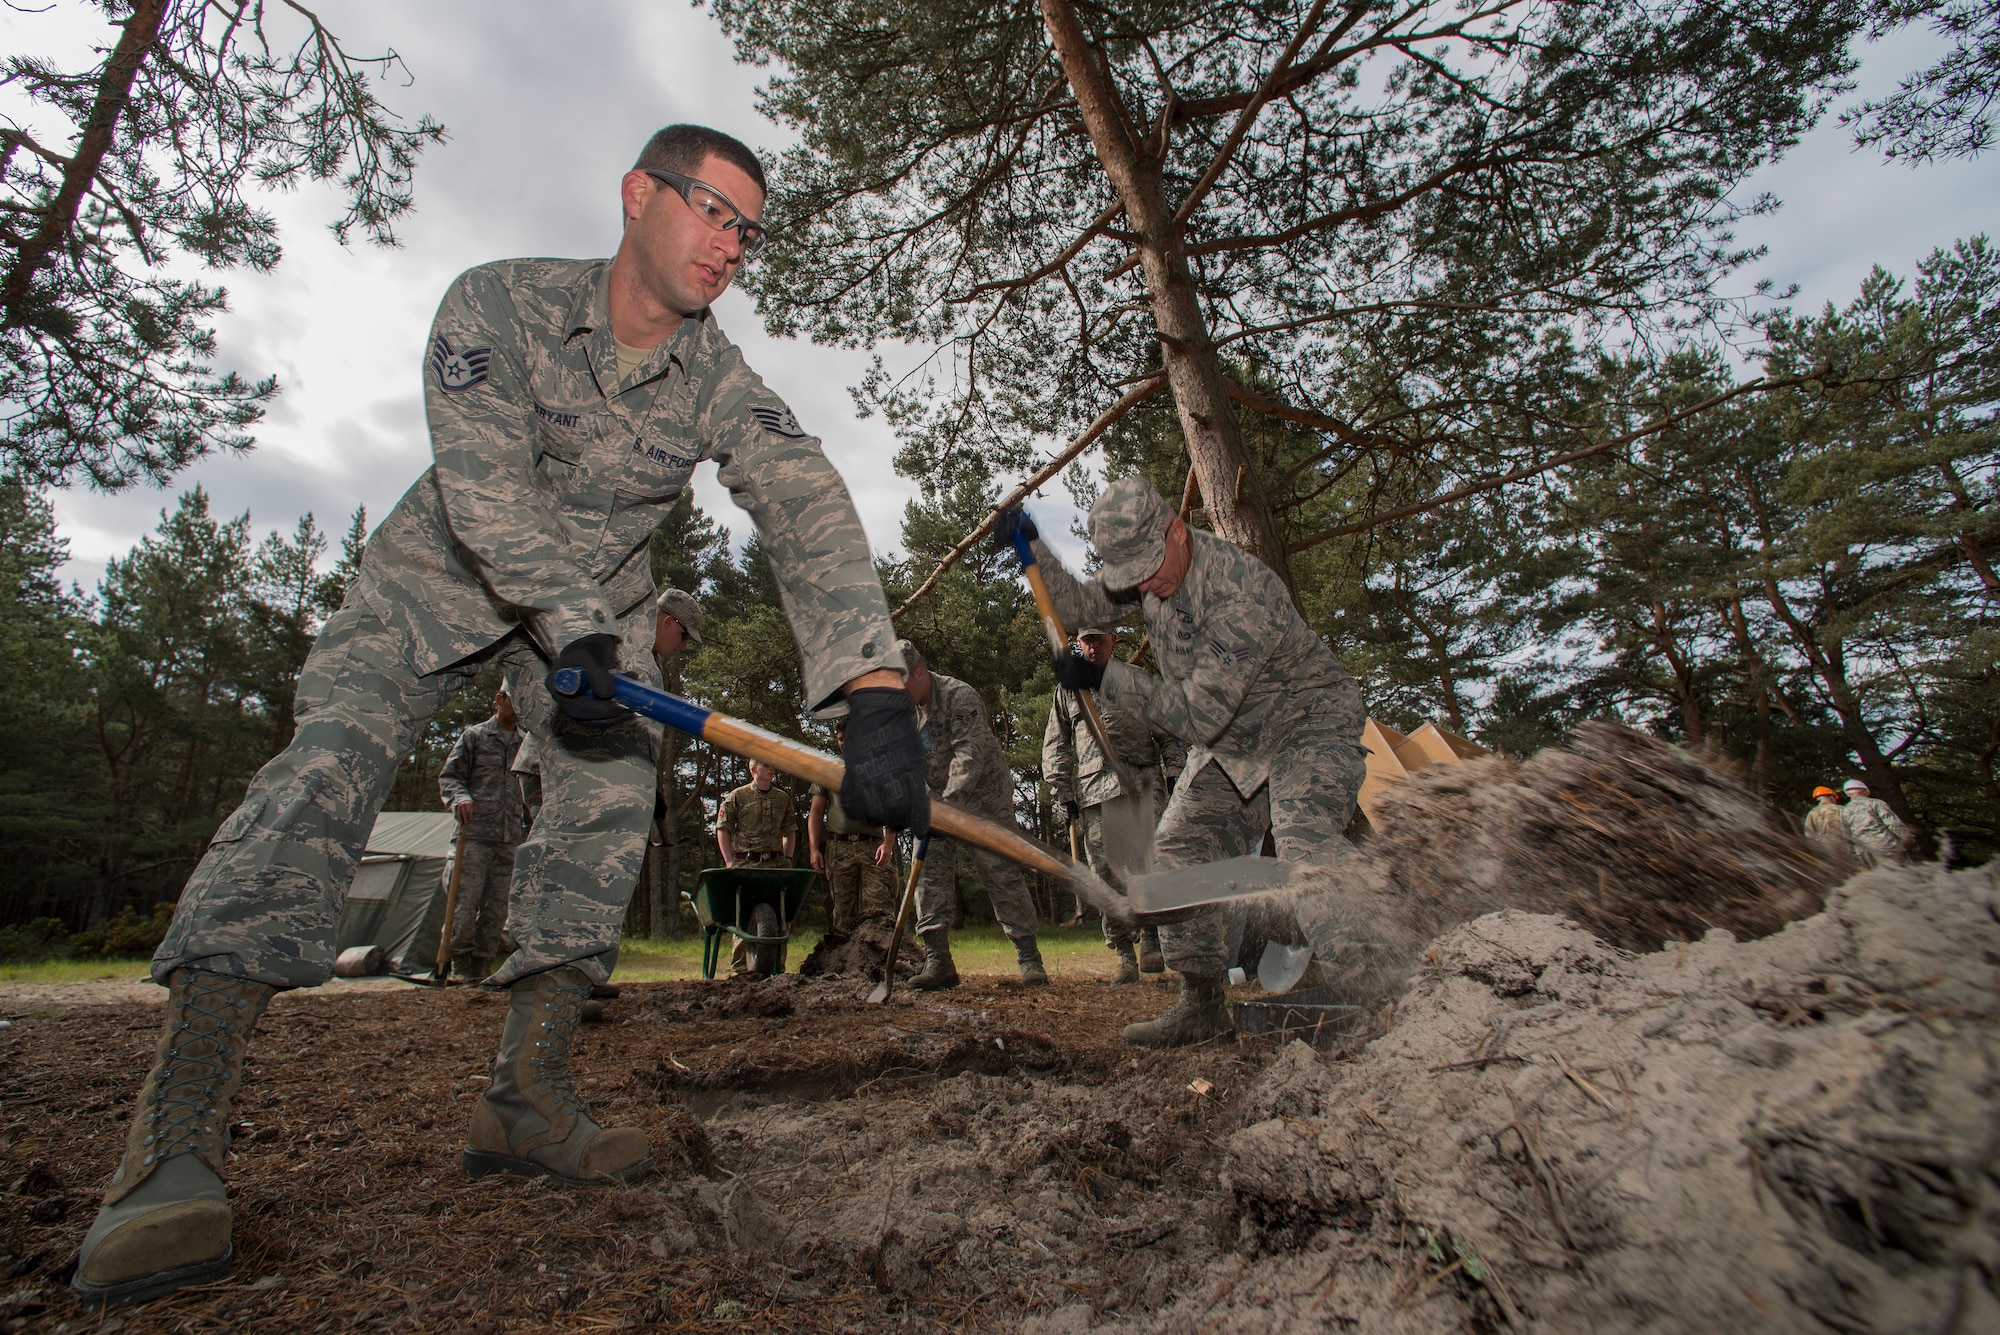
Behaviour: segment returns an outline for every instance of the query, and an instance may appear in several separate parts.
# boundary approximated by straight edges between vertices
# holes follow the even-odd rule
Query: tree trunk
[[[1134,142],[1129,119],[1097,50],[1092,46],[1068,0],[1041,0],[1040,6],[1053,46],[1075,96],[1081,119],[1135,234],[1168,377],[1212,529],[1266,562],[1292,590],[1288,555],[1277,537],[1260,477],[1249,458],[1214,345],[1201,311],[1184,244],[1184,231],[1166,197],[1158,161]]]
[[[1673,675],[1677,703],[1682,716],[1688,746],[1699,747],[1705,742],[1705,729],[1699,701],[1694,690],[1691,665],[1680,651],[1670,628],[1665,603],[1656,600],[1652,605],[1652,638]]]
[[[35,276],[51,256],[71,239],[82,202],[114,141],[117,122],[129,100],[137,72],[156,39],[165,9],[165,0],[137,0],[118,41],[99,78],[93,104],[55,196],[50,201],[34,234],[20,246],[0,288],[0,326],[15,327],[23,323],[22,308]]]

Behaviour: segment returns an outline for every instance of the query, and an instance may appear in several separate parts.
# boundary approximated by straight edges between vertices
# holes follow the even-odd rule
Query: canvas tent
[[[434,966],[445,912],[445,900],[457,826],[450,813],[385,812],[378,815],[356,875],[349,888],[338,929],[336,949],[379,944],[387,953],[386,972],[408,976],[430,973]]]

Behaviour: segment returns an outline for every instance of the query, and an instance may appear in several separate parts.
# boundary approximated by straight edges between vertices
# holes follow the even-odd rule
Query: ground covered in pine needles
[[[159,1007],[128,1003],[47,1009],[15,1018],[0,1042],[0,1329],[163,1331],[734,1329],[821,1331],[1012,1326],[1085,1295],[1144,1303],[1159,1283],[1160,1241],[1190,1217],[1188,1201],[1213,1194],[1217,1148],[1229,1098],[1271,1057],[1276,1045],[1140,1056],[1117,1040],[1120,1026],[1164,1008],[1170,989],[1067,980],[1031,993],[1004,979],[976,978],[937,999],[898,993],[886,1008],[865,1006],[866,978],[632,984],[580,1033],[579,1086],[605,1120],[646,1127],[663,1171],[644,1185],[589,1192],[503,1178],[468,1183],[456,1166],[470,1104],[483,1089],[505,1002],[476,990],[359,990],[278,997],[257,1031],[230,1164],[238,1256],[228,1282],[97,1319],[74,1306],[65,1289],[70,1262],[121,1146],[128,1106],[157,1036]],[[996,1206],[1012,1221],[997,1229],[976,1216]]]
[[[1629,734],[1597,731],[1572,751],[1409,784],[1389,832],[1291,891],[1332,960],[1331,979],[1366,1019],[1324,1049],[1242,1036],[1167,1055],[1125,1047],[1119,1027],[1165,1006],[1170,987],[1064,976],[1036,992],[989,974],[946,994],[864,1004],[888,945],[885,922],[822,946],[781,979],[630,984],[582,1034],[574,1072],[604,1121],[645,1127],[661,1172],[635,1186],[589,1191],[457,1173],[464,1126],[487,1077],[505,1002],[497,995],[376,985],[279,997],[254,1041],[231,1169],[239,1257],[230,1281],[101,1318],[79,1311],[63,1288],[157,1033],[159,1009],[115,994],[96,1006],[22,1005],[0,1032],[0,1331],[860,1331],[988,1328],[1031,1335],[1273,1335],[1289,1331],[1804,1332],[1874,1335],[2000,1331],[2000,872],[1886,868],[1850,878],[1773,819],[1725,768]],[[1268,932],[1276,900],[1249,915]]]

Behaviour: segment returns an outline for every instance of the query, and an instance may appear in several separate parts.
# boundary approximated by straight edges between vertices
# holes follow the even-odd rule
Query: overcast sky
[[[452,138],[422,155],[416,178],[417,212],[400,226],[401,249],[336,246],[324,226],[338,211],[330,192],[314,188],[274,199],[286,255],[273,275],[227,275],[233,310],[218,323],[223,363],[253,375],[276,372],[283,387],[247,456],[212,459],[176,477],[172,493],[200,482],[226,515],[251,510],[255,530],[287,529],[308,509],[336,536],[359,503],[377,523],[428,463],[419,370],[428,323],[447,282],[465,267],[506,256],[604,256],[617,244],[617,180],[653,128],[680,120],[707,123],[765,148],[784,140],[753,108],[758,71],[739,66],[709,15],[674,2],[550,6],[518,0],[434,0],[421,6],[372,0],[328,0],[316,10],[354,53],[396,48],[415,82],[384,92],[392,107],[441,119]],[[1847,301],[1873,263],[1907,274],[1930,249],[1993,226],[2000,202],[2000,154],[1969,164],[1906,168],[1857,151],[1831,119],[1796,151],[1750,184],[1786,201],[1781,213],[1745,228],[1741,239],[1770,246],[1769,259],[1731,281],[1745,294],[1760,277],[1800,286],[1799,306]],[[850,486],[877,552],[898,550],[902,507],[915,489],[889,466],[895,443],[880,419],[859,420],[846,387],[860,379],[867,355],[766,338],[746,298],[732,291],[717,304],[720,321],[754,366],[819,436]],[[138,487],[113,497],[77,490],[56,495],[57,516],[72,557],[65,575],[91,587],[107,557],[124,553],[152,526],[172,495]],[[66,4],[45,16],[0,9],[0,49],[81,60],[84,43],[109,31],[84,6]],[[1868,50],[1862,93],[1881,91],[1931,55],[1931,40],[1919,33]],[[742,539],[748,524],[704,466],[696,475],[697,499]],[[1067,501],[1059,485],[1045,490],[1051,530],[1061,533]]]

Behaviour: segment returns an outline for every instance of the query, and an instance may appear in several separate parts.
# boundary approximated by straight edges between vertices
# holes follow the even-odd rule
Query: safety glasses
[[[646,173],[674,189],[697,215],[717,231],[736,230],[739,235],[742,258],[746,261],[756,258],[765,246],[769,232],[762,223],[748,218],[721,192],[697,179],[660,169],[642,168]]]

